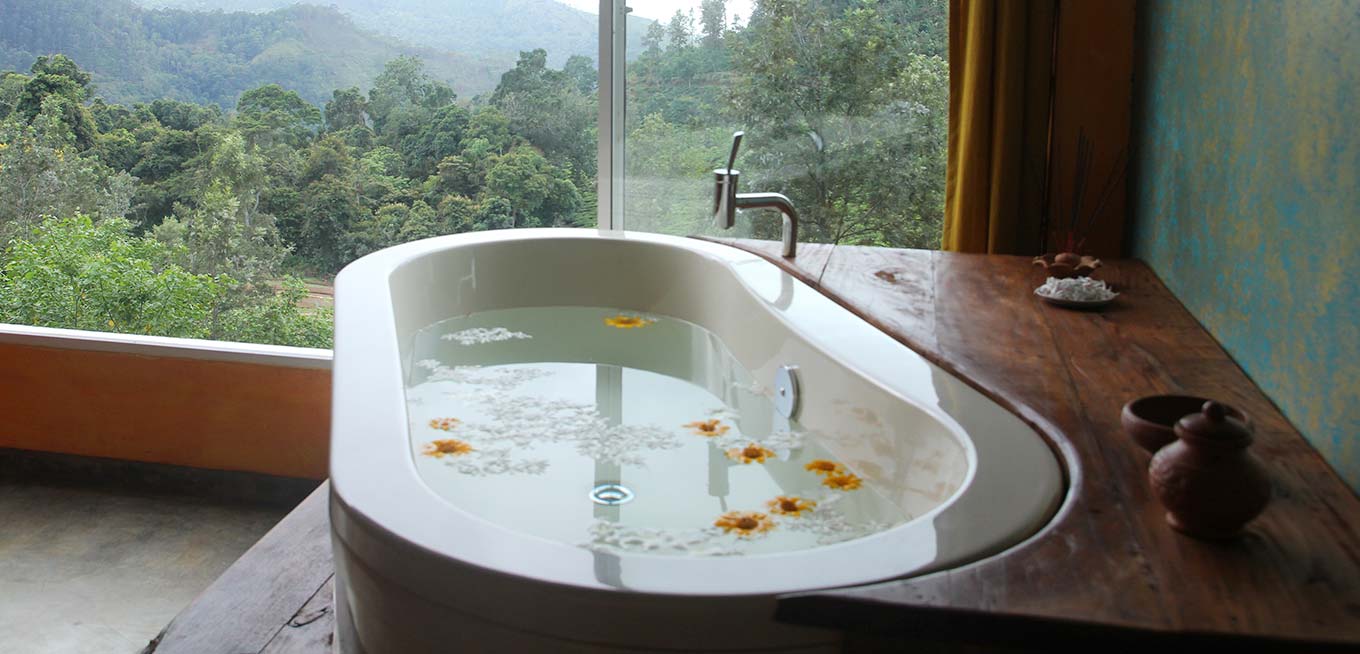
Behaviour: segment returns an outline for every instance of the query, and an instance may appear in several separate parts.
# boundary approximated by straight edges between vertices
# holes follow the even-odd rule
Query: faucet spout
[[[797,211],[790,199],[782,194],[778,193],[764,192],[766,193],[753,193],[735,194],[734,203],[734,209],[776,209],[781,212],[783,221],[782,230],[782,256],[786,258],[795,258],[799,219]]]

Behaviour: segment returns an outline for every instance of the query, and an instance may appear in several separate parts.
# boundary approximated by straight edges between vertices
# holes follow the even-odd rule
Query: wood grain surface
[[[1043,304],[1031,293],[1043,280],[1028,258],[835,246],[814,285],[825,294],[987,394],[1036,427],[1065,460],[1070,486],[1065,504],[1045,530],[1008,551],[970,565],[917,578],[857,588],[792,595],[780,600],[780,619],[880,634],[885,639],[932,639],[1029,648],[1180,646],[1218,641],[1254,651],[1360,650],[1360,501],[1144,263],[1134,261],[1108,262],[1098,275],[1122,294],[1103,312],[1075,311]],[[1257,425],[1253,451],[1269,466],[1276,492],[1273,502],[1236,542],[1210,543],[1186,537],[1168,528],[1146,482],[1148,455],[1122,433],[1119,420],[1121,405],[1139,396],[1174,392],[1213,397],[1244,410]],[[731,242],[785,267],[775,243]]]

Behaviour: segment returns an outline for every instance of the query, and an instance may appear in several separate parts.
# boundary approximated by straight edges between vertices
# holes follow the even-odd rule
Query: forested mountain
[[[598,18],[553,0],[304,0],[315,3],[334,6],[352,18],[361,27],[411,43],[439,50],[476,55],[513,62],[519,52],[542,48],[549,53],[548,65],[561,66],[571,54],[597,58]],[[195,10],[268,11],[293,5],[300,0],[135,0],[141,5]],[[640,52],[642,36],[652,20],[629,17],[629,53]]]
[[[264,13],[195,12],[145,9],[127,0],[0,0],[0,69],[27,70],[39,56],[62,52],[92,74],[97,94],[111,102],[124,103],[167,98],[232,108],[243,91],[268,83],[278,83],[318,106],[330,98],[332,89],[368,85],[382,70],[386,62],[403,55],[420,57],[430,75],[448,83],[463,98],[492,90],[501,73],[514,65],[514,55],[498,58],[442,52],[408,45],[361,29],[335,8],[299,5]]]

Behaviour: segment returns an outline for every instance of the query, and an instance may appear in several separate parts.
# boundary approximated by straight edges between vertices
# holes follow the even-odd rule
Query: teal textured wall
[[[1358,493],[1360,489],[1360,0],[1306,0],[1266,2],[1194,0],[1146,0],[1140,4],[1134,131],[1135,163],[1133,253],[1149,263],[1173,291]]]

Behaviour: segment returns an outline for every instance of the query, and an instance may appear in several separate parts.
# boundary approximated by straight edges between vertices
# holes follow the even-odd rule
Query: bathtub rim
[[[361,285],[366,300],[392,302],[389,279],[401,267],[448,249],[494,242],[552,239],[602,239],[640,242],[682,249],[733,269],[733,278],[741,280],[735,266],[768,266],[857,323],[944,374],[957,385],[981,398],[1027,432],[1027,447],[1043,451],[1051,468],[1045,487],[1029,494],[1046,497],[1035,514],[1015,521],[1001,541],[973,547],[964,552],[931,552],[928,559],[869,575],[819,583],[769,583],[758,586],[692,589],[645,589],[645,593],[696,596],[767,595],[857,585],[922,574],[947,567],[971,563],[1022,543],[1041,533],[1064,508],[1070,493],[1068,464],[1046,436],[1027,419],[974,388],[968,380],[924,357],[776,266],[751,253],[709,241],[644,233],[583,229],[523,229],[450,236],[409,243],[369,255],[348,266],[337,279],[337,299],[348,295]],[[837,361],[853,373],[940,421],[964,449],[968,464],[964,480],[951,496],[929,511],[893,529],[843,543],[811,549],[739,558],[746,562],[817,558],[888,543],[908,543],[907,529],[918,539],[933,539],[936,521],[958,507],[961,499],[982,491],[997,492],[996,483],[978,484],[979,458],[976,439],[939,406],[924,402],[849,362]],[[551,585],[629,592],[576,574],[547,574],[518,565],[513,568],[448,552],[449,548],[401,533],[374,516],[391,510],[377,505],[358,483],[350,493],[350,481],[364,476],[336,445],[332,447],[332,489],[342,509],[364,519],[356,523],[383,531],[382,540],[409,544],[433,556],[454,559],[461,565]],[[508,538],[557,550],[585,551],[567,544],[515,531],[454,507],[465,524]],[[347,408],[340,400],[348,370],[337,355],[332,434],[349,427]],[[448,502],[425,486],[411,464],[403,483],[411,481],[425,501],[447,508]],[[654,559],[670,565],[680,561],[720,562],[724,560],[633,554],[619,554],[628,561]],[[820,340],[811,338],[781,312],[770,312],[811,346],[831,356]],[[389,312],[369,311],[368,320],[384,313],[391,338],[379,339],[384,347],[396,348],[395,320]],[[337,303],[337,348],[345,339],[342,324],[347,318],[344,306]],[[403,380],[398,373],[395,388],[404,401]],[[405,401],[400,403],[405,443]],[[743,290],[763,300],[749,285]],[[397,370],[401,369],[400,357],[393,357]]]

